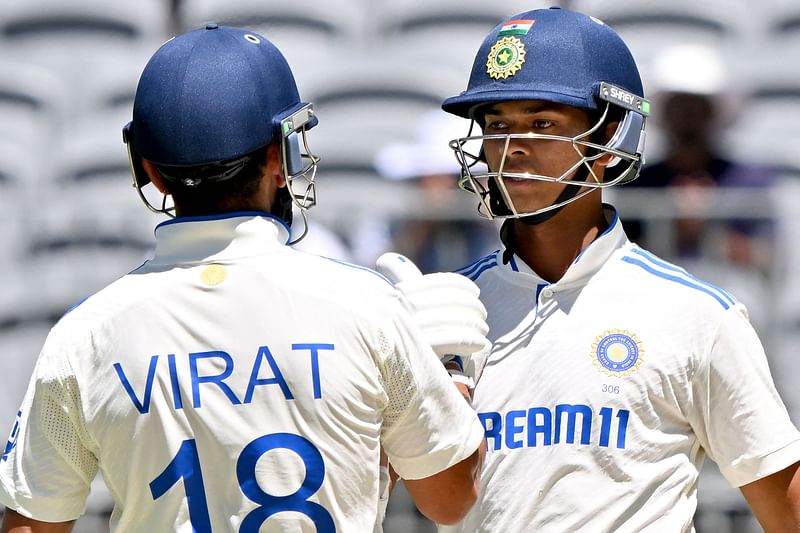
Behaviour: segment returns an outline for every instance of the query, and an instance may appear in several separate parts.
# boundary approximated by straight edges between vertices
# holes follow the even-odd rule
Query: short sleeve
[[[66,356],[49,354],[47,344],[36,366],[4,455],[0,461],[0,503],[24,515],[41,521],[56,522],[75,520],[84,512],[91,483],[99,469],[96,457],[87,447],[78,383]]]
[[[434,475],[467,458],[476,450],[483,440],[483,429],[473,409],[460,394],[434,352],[426,343],[403,309],[396,314],[391,327],[382,330],[379,335],[383,358],[381,370],[388,401],[384,414],[384,424],[382,430],[382,443],[393,467],[403,479],[420,479]]]
[[[692,382],[693,407],[689,415],[690,421],[709,457],[716,462],[725,478],[734,486],[738,487],[772,474],[800,461],[800,434],[791,421],[786,409],[775,388],[761,342],[747,319],[743,308],[737,306],[725,312],[714,337],[709,351],[699,364]]]

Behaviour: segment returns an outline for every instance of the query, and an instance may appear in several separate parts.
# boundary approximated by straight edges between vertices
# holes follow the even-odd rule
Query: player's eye
[[[491,120],[486,123],[485,130],[488,132],[494,132],[503,131],[508,129],[508,123],[498,120]]]
[[[538,119],[533,121],[532,125],[534,129],[546,129],[552,127],[554,124],[554,122],[550,120],[544,119]]]

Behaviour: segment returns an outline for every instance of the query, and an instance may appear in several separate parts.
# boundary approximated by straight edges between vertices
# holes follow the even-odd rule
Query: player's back
[[[255,247],[251,244],[210,254],[202,261],[175,260],[166,253],[97,294],[64,318],[47,341],[52,350],[66,351],[79,388],[86,432],[117,504],[111,524],[115,531],[335,531],[371,531],[377,498],[378,462],[381,426],[387,401],[381,377],[382,350],[396,350],[393,330],[400,306],[390,283],[373,273],[279,246]]]

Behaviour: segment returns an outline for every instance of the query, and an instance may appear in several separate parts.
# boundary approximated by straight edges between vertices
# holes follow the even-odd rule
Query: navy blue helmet
[[[133,107],[133,120],[123,129],[123,137],[129,149],[135,184],[139,192],[150,181],[141,164],[142,157],[162,168],[210,165],[220,168],[220,173],[204,179],[219,181],[232,178],[243,165],[241,157],[277,141],[281,142],[284,173],[295,204],[304,209],[314,204],[314,177],[318,160],[307,148],[306,131],[318,123],[312,105],[301,100],[291,69],[281,52],[266,38],[251,31],[211,23],[204,27],[175,37],[159,48],[146,65],[138,84]],[[304,183],[299,192],[292,189],[292,180],[302,176]],[[184,186],[200,185],[196,183],[183,183]],[[153,208],[143,196],[148,207]],[[163,176],[169,181],[169,173]]]

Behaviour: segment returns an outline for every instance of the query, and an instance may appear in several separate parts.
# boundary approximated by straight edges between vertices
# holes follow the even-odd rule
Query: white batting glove
[[[377,270],[388,278],[405,296],[411,305],[415,321],[422,331],[426,339],[455,380],[472,387],[482,371],[492,343],[486,338],[489,329],[486,322],[487,312],[479,297],[480,290],[475,283],[463,276],[453,273],[436,273],[423,275],[412,261],[399,254],[388,253],[381,256],[376,263]]]

